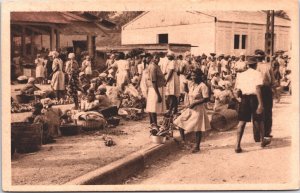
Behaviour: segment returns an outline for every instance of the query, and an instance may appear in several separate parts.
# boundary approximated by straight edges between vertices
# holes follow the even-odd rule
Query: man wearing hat
[[[275,78],[271,63],[264,62],[265,55],[263,52],[257,55],[256,55],[258,60],[257,69],[255,70],[260,71],[263,79],[263,84],[261,88],[262,99],[263,103],[264,111],[264,124],[265,136],[263,137],[271,137],[272,125],[272,110],[273,104],[272,87],[275,86]],[[259,129],[255,126],[257,125],[253,124],[254,138],[257,143],[260,139],[260,134]]]
[[[261,73],[256,70],[255,69],[257,65],[257,60],[254,56],[248,58],[247,65],[250,67],[245,71],[238,74],[237,77],[235,87],[236,89],[240,90],[240,94],[241,100],[240,107],[238,113],[238,118],[239,122],[238,124],[237,141],[235,149],[236,154],[242,152],[241,146],[241,142],[245,127],[247,122],[251,122],[251,118],[253,119],[253,123],[257,125],[258,128],[260,128],[261,136],[262,139],[261,146],[264,147],[270,143],[264,138],[263,115],[263,102],[261,92],[261,87],[263,84],[263,79]]]

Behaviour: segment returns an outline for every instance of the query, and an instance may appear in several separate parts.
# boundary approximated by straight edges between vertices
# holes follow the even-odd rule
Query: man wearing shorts
[[[253,119],[253,123],[259,128],[261,135],[262,140],[261,141],[261,146],[264,147],[269,143],[264,137],[263,110],[263,104],[261,92],[261,87],[263,84],[263,79],[261,73],[255,70],[257,66],[257,58],[253,56],[248,58],[247,64],[249,68],[245,71],[237,75],[236,83],[235,88],[241,91],[240,93],[241,101],[239,110],[238,115],[239,125],[238,123],[237,141],[235,149],[235,153],[241,153],[242,151],[240,143],[244,132],[245,127],[247,122],[251,122],[251,119]]]

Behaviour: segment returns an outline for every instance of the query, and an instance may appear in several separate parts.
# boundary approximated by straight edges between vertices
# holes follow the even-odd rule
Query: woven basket
[[[227,109],[219,112],[215,112],[212,116],[211,124],[210,122],[212,128],[217,130],[220,131],[226,131],[231,129],[237,126],[238,124],[238,115],[237,111],[231,109]]]
[[[103,117],[99,117],[102,119],[98,120],[94,120],[90,119],[86,120],[82,118],[78,117],[80,118],[77,121],[77,125],[81,126],[82,130],[86,131],[99,130],[104,129],[105,123],[106,125],[106,121]],[[87,117],[89,117],[89,114],[87,114]]]
[[[37,151],[41,148],[42,142],[42,124],[31,124],[27,122],[17,122],[11,124],[11,129],[12,135],[11,135],[14,139],[11,140],[14,141],[14,144],[18,153],[28,153]]]
[[[67,124],[65,125],[61,125],[60,128],[61,134],[65,136],[70,136],[79,134],[81,129],[81,126],[76,125],[72,124]]]

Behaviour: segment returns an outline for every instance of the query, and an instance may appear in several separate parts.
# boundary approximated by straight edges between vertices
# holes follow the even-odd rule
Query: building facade
[[[189,11],[149,11],[142,14],[122,27],[122,32],[121,37],[122,45],[133,44],[154,44],[167,43],[190,44],[193,46],[191,50],[193,54],[211,53],[237,55],[241,53],[247,54],[253,54],[256,49],[265,49],[266,16],[266,13],[259,11],[252,12],[244,11],[207,11],[203,12]],[[275,26],[274,51],[279,50],[290,51],[290,21],[275,17]]]

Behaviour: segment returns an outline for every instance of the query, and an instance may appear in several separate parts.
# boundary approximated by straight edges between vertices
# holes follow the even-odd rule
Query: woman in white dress
[[[158,65],[160,59],[159,55],[156,55],[151,62],[148,67],[148,82],[147,80],[148,92],[147,99],[146,110],[149,114],[150,120],[150,124],[152,125],[156,125],[157,127],[157,114],[160,114],[165,113],[166,108],[165,105],[165,101],[164,92],[163,88],[165,84],[165,79],[163,74],[159,66]],[[152,59],[152,54],[151,56],[150,54],[146,56],[146,60],[149,61]]]
[[[38,55],[37,53],[37,58],[35,59],[36,69],[36,79],[39,84],[42,84],[43,82],[43,80],[45,76],[44,61],[44,60],[39,53]]]
[[[187,108],[183,111],[181,115],[174,120],[174,124],[179,128],[180,134],[184,142],[185,138],[184,131],[194,131],[196,136],[196,143],[192,153],[200,152],[200,144],[202,136],[202,132],[210,129],[210,123],[206,111],[204,104],[208,101],[209,95],[208,91],[208,87],[202,82],[201,75],[202,74],[200,69],[194,69],[191,74],[191,80],[186,81],[186,87],[188,95],[188,100],[186,103]]]
[[[178,110],[178,98],[180,95],[180,85],[178,73],[179,70],[177,64],[175,60],[175,57],[173,53],[168,53],[167,58],[168,56],[168,62],[166,68],[166,74],[167,72],[166,79],[166,84],[165,93],[167,97],[168,109],[168,114],[176,114]]]
[[[63,72],[63,62],[59,57],[58,59],[59,54],[57,51],[53,51],[52,53],[51,51],[51,56],[53,57],[53,61],[52,66],[53,74],[51,82],[51,86],[52,88],[56,93],[57,98],[60,99],[63,97],[63,93],[65,89],[65,76]]]
[[[118,54],[118,59],[114,64],[117,68],[117,72],[116,76],[117,80],[117,87],[122,88],[125,86],[125,82],[128,82],[129,80],[129,73],[130,68],[128,60],[125,60],[125,54],[121,52],[121,53]]]
[[[142,61],[138,64],[137,68],[138,70],[139,80],[140,78],[140,83],[139,83],[142,93],[143,97],[146,98],[147,98],[148,89],[147,85],[148,75],[148,70],[149,60],[148,62],[145,58],[145,60],[140,60]]]
[[[81,71],[85,73],[85,74],[89,81],[91,79],[92,75],[92,69],[91,58],[88,54],[85,59],[82,63],[82,67]]]

